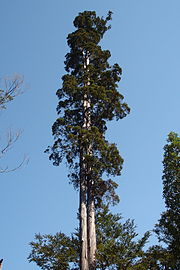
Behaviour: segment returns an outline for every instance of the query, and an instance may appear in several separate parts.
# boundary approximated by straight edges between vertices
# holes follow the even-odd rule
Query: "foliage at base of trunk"
[[[136,228],[133,220],[128,220],[123,223],[122,218],[119,214],[113,214],[109,211],[108,207],[104,205],[102,209],[98,211],[96,223],[97,233],[97,264],[96,269],[103,270],[107,270],[114,269],[112,270],[124,269],[129,270],[136,266],[141,264],[140,261],[144,254],[143,249],[149,237],[149,232],[146,233],[141,239],[137,240]],[[34,262],[44,270],[75,269],[79,269],[80,244],[78,231],[70,237],[67,236],[62,233],[58,233],[54,235],[35,235],[35,241],[30,243],[32,250],[28,259],[30,262]]]

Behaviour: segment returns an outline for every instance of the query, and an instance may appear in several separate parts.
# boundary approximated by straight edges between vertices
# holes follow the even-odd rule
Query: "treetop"
[[[102,17],[96,16],[96,12],[94,11],[83,11],[85,12],[80,12],[78,16],[75,19],[73,23],[76,28],[81,29],[91,30],[97,31],[101,38],[102,38],[104,34],[111,26],[106,26],[107,22],[111,20],[112,18],[112,13],[113,12],[109,11],[106,18],[105,19]]]

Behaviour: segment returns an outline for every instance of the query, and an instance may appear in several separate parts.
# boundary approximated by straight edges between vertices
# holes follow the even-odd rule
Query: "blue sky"
[[[179,15],[180,5],[179,0],[168,1],[164,0],[115,0],[111,1],[101,0],[82,1],[38,0],[25,1],[21,0],[0,0],[0,7],[1,12],[0,21],[0,31],[1,35],[0,50],[0,78],[17,73],[24,75],[25,87],[24,94],[18,97],[8,106],[7,110],[0,113],[1,127],[1,143],[9,129],[16,131],[22,129],[23,134],[12,150],[8,154],[5,160],[1,160],[1,165],[6,164],[13,167],[27,154],[30,160],[28,165],[14,172],[6,174],[1,174],[1,184],[0,207],[1,214],[0,235],[0,258],[5,258],[4,269],[13,269],[24,270],[37,269],[36,265],[28,263],[26,259],[30,251],[28,243],[33,240],[34,234],[39,232],[43,234],[54,233],[60,230],[66,233],[72,232],[77,225],[76,216],[78,205],[78,195],[68,183],[66,166],[54,167],[43,152],[52,142],[51,127],[56,117],[55,109],[57,104],[56,91],[61,85],[61,78],[64,73],[64,57],[68,50],[66,39],[67,35],[74,30],[72,22],[75,16],[80,12],[86,10],[95,10],[99,16],[105,16],[109,9],[113,11],[112,29],[106,34],[102,43],[102,47],[111,51],[112,56],[110,62],[119,64],[123,70],[122,80],[119,86],[120,91],[131,108],[131,114],[121,121],[110,123],[107,136],[110,141],[116,143],[125,161],[121,177],[116,179],[119,184],[118,192],[121,199],[120,204],[114,208],[114,211],[121,213],[125,219],[134,218],[140,235],[153,228],[164,208],[162,197],[162,169],[163,147],[166,142],[167,135],[171,130],[180,133],[179,120],[180,82],[179,78],[180,66],[180,19]],[[151,237],[151,243],[155,243],[155,238]]]

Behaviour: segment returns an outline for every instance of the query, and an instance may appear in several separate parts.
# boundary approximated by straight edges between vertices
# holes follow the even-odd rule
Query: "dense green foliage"
[[[128,269],[126,270],[136,269],[135,266],[141,264],[141,259],[144,253],[143,249],[149,237],[149,232],[145,233],[145,234],[141,239],[137,240],[136,228],[133,220],[128,219],[124,224],[122,221],[122,217],[118,214],[112,214],[109,210],[107,206],[104,206],[103,209],[99,210],[97,216],[97,269],[105,270],[109,270]]]
[[[78,261],[79,242],[76,237],[69,237],[64,234],[60,232],[53,235],[44,235],[36,234],[35,237],[35,241],[30,243],[31,247],[32,247],[32,251],[28,258],[30,262],[35,262],[41,269],[46,270],[57,270],[62,269],[60,270],[74,269],[74,267],[70,268],[70,264],[72,264],[76,265]]]
[[[98,211],[96,220],[97,236],[97,269],[101,270],[120,269],[125,269],[130,270],[139,268],[132,268],[142,266],[142,257],[144,254],[143,248],[149,237],[149,233],[146,233],[140,240],[136,240],[137,234],[135,230],[136,229],[133,221],[129,220],[123,223],[119,214],[112,214],[109,210],[107,206],[103,206],[101,210]],[[80,246],[78,233],[74,233],[71,237],[68,237],[62,233],[58,233],[54,235],[41,235],[39,234],[35,236],[35,241],[31,242],[32,251],[29,257],[29,261],[34,261],[42,270],[79,269],[78,263],[79,261],[79,254]]]
[[[52,132],[55,140],[54,145],[46,150],[50,154],[49,158],[52,160],[54,165],[59,165],[64,157],[70,170],[69,178],[77,189],[79,188],[81,163],[80,165],[80,156],[83,151],[83,161],[87,168],[92,168],[83,173],[87,174],[85,179],[93,179],[94,183],[93,189],[95,198],[97,204],[101,201],[104,195],[115,202],[118,198],[115,194],[116,183],[109,179],[109,175],[119,175],[121,170],[123,161],[115,144],[111,144],[105,139],[106,123],[107,120],[120,119],[126,116],[130,110],[126,103],[123,102],[123,97],[117,90],[122,71],[118,64],[111,65],[107,62],[110,57],[110,52],[102,49],[99,43],[106,31],[111,27],[106,25],[111,18],[111,13],[110,11],[105,19],[98,17],[94,11],[84,11],[77,16],[74,21],[74,25],[77,30],[67,36],[67,41],[71,51],[66,55],[65,68],[68,73],[62,77],[62,87],[57,92],[57,96],[59,100],[57,108],[58,118],[53,125]],[[89,116],[90,128],[84,128],[84,123],[87,121]],[[84,106],[85,101],[89,102],[89,106],[85,111]],[[89,146],[91,146],[91,152],[88,153]],[[86,62],[88,58],[89,63],[87,68]],[[104,178],[105,173],[108,177]]]
[[[167,254],[167,261],[168,269],[175,270],[180,268],[180,137],[175,133],[171,132],[168,136],[168,142],[164,148],[164,155],[163,164],[164,168],[163,173],[163,196],[165,200],[166,211],[162,213],[161,217],[158,224],[156,225],[155,232],[157,233],[159,241],[164,242],[167,246],[166,252]]]
[[[160,219],[156,225],[154,230],[158,238],[159,242],[163,243],[163,246],[158,245],[150,247],[143,256],[142,261],[143,266],[142,270],[180,270],[180,140],[179,136],[175,133],[171,132],[168,136],[167,143],[164,148],[163,171],[163,196],[165,201],[166,211],[163,212]]]

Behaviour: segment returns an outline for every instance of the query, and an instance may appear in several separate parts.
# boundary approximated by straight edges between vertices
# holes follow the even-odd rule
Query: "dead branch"
[[[17,96],[23,93],[22,88],[22,87],[24,80],[22,76],[17,74],[12,77],[8,77],[4,78],[3,89],[0,89],[0,109],[4,109],[6,108],[6,104],[11,101]]]
[[[6,104],[11,101],[17,96],[18,96],[23,93],[22,88],[23,83],[24,81],[23,76],[17,74],[11,77],[7,77],[3,79],[3,85],[1,90],[0,88],[0,110],[5,109],[6,109]],[[11,130],[7,133],[7,141],[5,145],[5,146],[0,149],[0,158],[4,157],[7,152],[11,149],[19,138],[22,132],[20,131],[14,133],[13,134]],[[11,172],[16,170],[21,167],[28,162],[28,158],[24,157],[22,161],[15,167],[11,169],[10,170],[8,166],[4,168],[0,168],[0,173]]]
[[[0,151],[0,158],[3,158],[7,152],[11,149],[19,138],[22,133],[22,131],[19,131],[14,134],[13,134],[11,130],[7,133],[7,140],[6,144]],[[28,163],[29,160],[27,156],[24,156],[23,160],[15,167],[10,169],[7,165],[5,168],[1,168],[0,166],[0,173],[5,173],[14,171],[18,169],[24,165]]]
[[[5,168],[0,168],[0,173],[7,173],[15,171],[25,165],[28,164],[29,160],[30,159],[26,156],[25,155],[21,163],[19,164],[15,167],[11,169],[10,170],[8,166]]]
[[[0,158],[2,158],[2,157],[5,153],[11,149],[14,144],[19,138],[22,132],[20,131],[16,132],[16,134],[13,134],[11,130],[7,133],[7,142],[5,146],[0,150]]]

